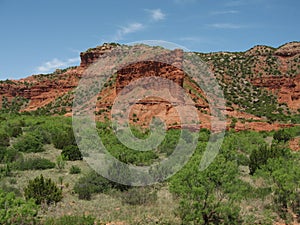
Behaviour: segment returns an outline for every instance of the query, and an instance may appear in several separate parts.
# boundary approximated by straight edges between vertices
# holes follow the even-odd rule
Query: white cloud
[[[144,25],[140,23],[132,23],[125,27],[122,27],[118,30],[116,35],[114,39],[116,40],[120,40],[123,39],[124,35],[131,33],[133,33],[143,29],[144,27]]]
[[[152,19],[155,21],[163,20],[164,19],[166,15],[160,10],[162,9],[156,9],[152,10],[147,10],[150,14]]]
[[[80,58],[76,57],[77,58],[71,58],[64,61],[60,60],[56,58],[53,59],[53,60],[46,62],[42,65],[36,68],[37,72],[38,73],[47,73],[53,71],[53,70],[61,68],[62,69],[67,67],[70,66],[74,65],[76,63],[80,62]]]
[[[238,29],[243,28],[243,26],[235,24],[229,23],[216,23],[212,24],[207,25],[212,28],[223,29]]]

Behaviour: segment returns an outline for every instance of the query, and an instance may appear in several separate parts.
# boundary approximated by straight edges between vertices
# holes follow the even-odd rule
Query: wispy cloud
[[[246,0],[231,0],[227,1],[224,5],[228,7],[237,7],[256,4],[260,4],[265,2],[265,0],[250,0],[252,1]]]
[[[210,38],[203,37],[191,36],[186,36],[178,38],[179,41],[189,42],[200,43],[214,43],[212,39]]]
[[[36,72],[39,73],[46,73],[51,72],[56,69],[61,68],[63,68],[74,65],[76,63],[80,62],[80,58],[76,57],[77,58],[71,58],[64,61],[60,60],[56,58],[55,58],[52,60],[44,63],[40,66],[36,68]]]
[[[229,23],[215,23],[213,24],[208,24],[208,27],[212,28],[221,29],[240,29],[246,27],[241,25]]]
[[[133,33],[138,31],[144,29],[144,25],[140,23],[136,23],[138,22],[135,23],[131,23],[124,27],[121,27],[118,31],[117,29],[117,34],[116,34],[114,39],[116,40],[120,40],[124,38],[124,36],[130,33]]]
[[[177,39],[178,41],[186,43],[186,44],[189,43],[197,44],[199,48],[199,44],[216,44],[214,43],[219,42],[218,38],[207,37],[199,36],[201,37],[197,36],[183,36],[185,37],[181,37]]]
[[[219,15],[232,14],[236,14],[240,12],[236,10],[225,10],[223,11],[213,11],[212,10],[211,15]]]
[[[154,9],[152,10],[145,10],[148,11],[150,13],[151,17],[154,21],[157,21],[165,19],[166,15],[160,10],[162,9]]]
[[[225,5],[228,6],[232,7],[233,6],[240,6],[245,4],[249,1],[239,0],[234,0],[230,1],[227,1]]]
[[[175,0],[173,1],[177,4],[182,4],[193,3],[197,1],[198,0]]]

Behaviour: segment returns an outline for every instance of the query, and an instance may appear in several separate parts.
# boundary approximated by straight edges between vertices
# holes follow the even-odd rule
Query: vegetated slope
[[[292,42],[276,48],[261,46],[256,46],[245,52],[197,53],[201,59],[207,63],[217,78],[223,90],[227,103],[226,112],[228,116],[228,126],[237,130],[251,129],[262,130],[270,130],[291,124],[299,123],[300,95],[300,42]],[[80,54],[81,60],[81,66],[64,69],[58,69],[54,73],[43,75],[34,75],[24,79],[0,81],[0,103],[3,111],[12,111],[29,112],[39,114],[62,114],[71,115],[73,96],[74,91],[85,70],[102,55],[118,45],[113,43],[92,48]],[[135,106],[131,115],[131,120],[140,125],[146,124],[153,115],[158,115],[167,121],[168,126],[178,126],[178,116],[166,102],[158,102],[154,104],[152,99],[151,105],[146,101]],[[111,77],[107,82],[99,95],[96,110],[97,119],[102,120],[110,117],[109,113],[121,84],[119,78],[122,72]],[[190,78],[184,77],[182,86],[195,102],[198,109],[202,126],[209,128],[210,114],[209,108],[203,92]],[[132,70],[138,70],[141,66],[147,68],[147,64],[142,65],[138,63],[132,66]],[[170,71],[169,79],[173,79],[176,74],[176,69]],[[162,71],[157,64],[149,67]],[[130,71],[126,70],[126,76],[130,81]],[[140,73],[134,78],[143,77],[145,73]],[[147,116],[140,111],[148,112]]]
[[[241,131],[243,132],[227,131],[218,155],[206,170],[198,170],[211,133],[208,129],[202,129],[198,132],[184,132],[184,140],[188,141],[197,135],[198,141],[194,153],[182,169],[165,181],[160,180],[169,167],[161,171],[149,170],[150,174],[154,175],[158,182],[152,186],[142,187],[127,186],[115,183],[94,172],[82,158],[73,134],[71,118],[60,116],[35,116],[8,114],[2,113],[0,119],[0,197],[3,210],[0,219],[0,224],[159,224],[276,224],[300,224],[300,196],[299,189],[300,175],[299,152],[290,150],[288,145],[300,136],[300,126],[269,132]],[[178,139],[181,135],[181,131],[177,129],[168,130],[164,139],[153,151],[136,151],[125,146],[118,140],[108,122],[96,122],[96,129],[106,149],[117,159],[127,164],[139,166],[149,166],[170,156],[178,144]],[[132,126],[132,131],[135,136],[143,139],[148,137],[149,131]],[[128,171],[113,164],[109,168],[111,174],[128,175]],[[86,151],[82,156],[93,157]],[[42,203],[41,199],[48,200]],[[19,197],[14,197],[13,192]]]

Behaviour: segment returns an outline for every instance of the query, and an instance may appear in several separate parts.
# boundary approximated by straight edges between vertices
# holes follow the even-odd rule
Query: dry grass
[[[59,177],[63,177],[63,200],[55,205],[47,206],[49,207],[42,206],[39,215],[42,219],[46,219],[48,217],[59,217],[65,215],[91,215],[96,217],[99,221],[107,223],[118,221],[123,222],[123,224],[155,224],[159,223],[170,224],[180,224],[180,219],[175,217],[174,212],[178,204],[173,198],[166,186],[159,187],[158,192],[158,198],[155,203],[145,206],[136,206],[123,204],[120,197],[120,193],[116,193],[112,192],[108,194],[98,194],[93,196],[91,201],[79,200],[77,196],[73,191],[74,185],[81,176],[88,173],[91,170],[88,164],[84,161],[67,161],[64,169],[60,170],[56,168],[45,170],[13,171],[13,175],[16,183],[11,185],[17,188],[23,193],[23,189],[27,185],[29,180],[34,178],[42,174],[45,177],[50,178],[59,185]],[[46,158],[56,163],[56,157],[61,154],[61,150],[56,149],[51,145],[45,145],[45,152],[37,153],[29,153],[24,155],[26,158],[36,156]],[[81,174],[70,174],[69,171],[72,165],[78,166],[81,170]],[[11,178],[6,178],[2,181],[8,183]]]
[[[91,201],[78,200],[77,196],[68,193],[64,197],[63,201],[59,203],[55,206],[51,206],[43,215],[45,217],[55,217],[65,215],[90,215],[94,216],[101,221],[106,223],[114,221],[121,221],[127,224],[157,224],[157,222],[167,221],[173,224],[179,224],[179,220],[174,216],[173,210],[176,205],[172,199],[170,195],[166,189],[161,189],[158,194],[159,196],[157,202],[151,205],[143,206],[134,206],[130,205],[122,204],[121,199],[116,197],[112,194],[109,195],[103,194],[94,195]]]

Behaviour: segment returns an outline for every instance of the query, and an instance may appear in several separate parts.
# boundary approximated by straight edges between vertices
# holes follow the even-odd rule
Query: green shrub
[[[238,154],[237,157],[237,161],[238,165],[247,166],[249,165],[249,161],[250,161],[248,157],[247,156],[242,154]]]
[[[40,152],[44,151],[42,141],[40,138],[40,137],[34,135],[28,134],[21,136],[18,140],[13,146],[14,149],[21,152]]]
[[[3,183],[0,185],[0,189],[4,191],[3,192],[9,193],[11,192],[15,194],[15,196],[22,197],[22,194],[20,190],[18,190],[20,189],[13,186],[5,184],[7,183]]]
[[[230,128],[234,129],[236,125],[237,121],[238,122],[237,118],[233,117],[231,121]]]
[[[94,225],[96,220],[94,217],[90,216],[84,216],[86,215],[80,216],[75,215],[73,216],[66,215],[59,218],[50,218],[45,221],[44,225],[66,225],[70,224],[75,225]]]
[[[13,162],[19,159],[22,159],[23,157],[23,156],[20,152],[13,148],[8,148],[5,150],[5,154],[4,157],[3,162],[8,163]]]
[[[89,183],[81,183],[77,182],[74,187],[74,192],[78,194],[78,198],[84,200],[91,200],[92,193],[94,193],[93,189],[93,185]]]
[[[115,189],[123,191],[128,189],[128,186],[116,183],[109,180],[96,173],[97,172],[93,171],[91,172],[85,176],[80,178],[79,179],[75,184],[74,188],[74,192],[78,194],[79,199],[91,200],[90,199],[92,194],[95,193],[105,193],[112,189]]]
[[[16,137],[22,134],[22,127],[21,123],[16,123],[14,124],[8,124],[8,127],[7,125],[6,130],[9,136],[12,137]]]
[[[6,147],[10,145],[10,141],[9,136],[6,132],[2,131],[0,131],[0,146],[2,147]]]
[[[68,145],[70,146],[65,146],[62,151],[62,153],[61,153],[63,157],[64,157],[68,160],[73,161],[78,160],[82,160],[82,158],[83,158],[81,153],[77,145]]]
[[[2,166],[0,166],[0,178],[3,177],[7,177],[11,176],[11,168],[10,164],[6,164]]]
[[[22,159],[17,161],[15,164],[16,169],[21,170],[41,170],[50,169],[55,167],[55,163],[50,161],[50,160],[43,158],[38,157],[36,158]]]
[[[25,225],[36,224],[37,219],[36,221],[37,211],[38,207],[37,206],[32,199],[26,201],[21,198],[16,197],[14,193],[10,192],[11,193],[6,193],[2,190],[0,190],[0,224],[7,225],[20,224]]]
[[[55,148],[62,149],[66,146],[71,145],[76,145],[76,141],[73,132],[72,127],[64,127],[62,128],[57,128],[53,130],[49,131],[51,132],[51,139],[53,144]]]
[[[128,190],[122,193],[121,197],[123,203],[133,205],[147,205],[153,203],[157,200],[157,192],[146,187],[140,187],[136,188],[131,188]]]
[[[93,171],[89,173],[89,174],[85,176],[80,178],[76,183],[74,187],[74,191],[79,195],[79,199],[83,199],[90,200],[91,194],[94,193],[103,193],[108,191],[112,186],[110,181]]]
[[[32,131],[31,130],[30,134],[39,138],[43,144],[51,144],[51,134],[46,130],[40,127],[34,127]]]
[[[280,142],[281,141],[285,142],[289,141],[292,137],[292,136],[287,130],[281,129],[277,131],[274,134],[273,138],[278,141]]]
[[[62,198],[62,191],[57,186],[50,178],[46,179],[41,175],[40,176],[35,178],[34,180],[30,180],[28,186],[25,188],[24,193],[26,199],[28,199],[32,198],[35,200],[36,204],[40,204],[43,202],[49,204],[53,202],[55,203],[60,201]]]
[[[3,162],[5,158],[6,152],[7,151],[6,147],[0,146],[0,162]]]
[[[81,169],[77,166],[72,165],[70,169],[70,174],[77,174],[81,173]]]
[[[251,151],[249,164],[250,174],[253,175],[258,168],[259,170],[262,166],[267,164],[268,160],[269,159],[273,159],[282,157],[285,158],[289,158],[290,156],[290,151],[283,145],[279,143],[273,143],[271,147],[270,147],[265,144],[266,145],[261,145],[258,149],[254,149],[252,152]]]

